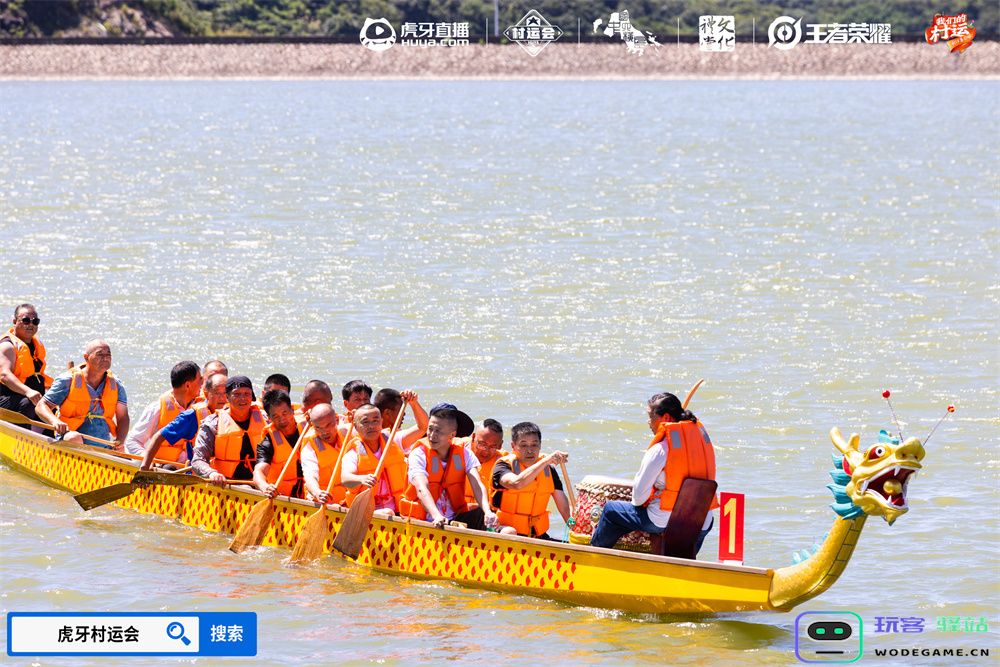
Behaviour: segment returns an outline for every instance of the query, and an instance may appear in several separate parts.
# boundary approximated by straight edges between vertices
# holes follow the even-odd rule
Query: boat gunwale
[[[430,522],[397,516],[390,518],[372,518],[373,523],[413,525],[418,528],[481,538],[485,535],[506,541],[539,547],[558,548],[602,557],[673,565],[697,569],[719,570],[728,572],[760,575],[770,577],[774,569],[671,557],[622,550],[606,549],[585,545],[496,533],[490,533],[452,525],[437,528]],[[58,451],[71,451],[82,456],[138,469],[138,462],[95,447],[56,440],[9,422],[0,420],[0,430],[11,430],[16,434],[29,436],[35,445]],[[224,493],[265,499],[266,495],[254,487],[212,487]],[[319,504],[304,499],[281,497],[276,499],[277,504],[284,504],[305,509],[319,509]],[[15,461],[10,460],[11,464],[53,487],[73,491],[21,466]],[[348,508],[327,506],[327,511],[346,515]],[[8,460],[1,452],[0,459]]]

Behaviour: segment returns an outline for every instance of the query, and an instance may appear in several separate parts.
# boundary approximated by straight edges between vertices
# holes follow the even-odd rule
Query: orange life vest
[[[187,409],[177,402],[172,391],[167,391],[161,396],[159,401],[160,405],[159,409],[160,413],[159,421],[156,430],[162,429],[172,421],[182,412]],[[182,454],[186,452],[188,444],[193,444],[193,440],[180,440],[172,445],[164,440],[157,452],[157,458],[177,462]]]
[[[319,475],[318,484],[321,490],[325,490],[328,484],[343,446],[343,437],[337,432],[335,444],[328,444],[321,440],[314,429],[305,437],[302,447],[310,446],[316,454],[319,468]],[[347,489],[340,482],[340,471],[338,471],[336,479],[330,493],[332,503],[344,504]]]
[[[501,458],[509,455],[509,453],[503,450],[498,450],[493,457],[485,462],[480,462],[479,475],[481,479],[487,495],[486,497],[492,509],[496,509],[493,505],[493,500],[496,490],[493,485],[493,469],[497,461]],[[472,492],[471,484],[466,479],[466,502],[470,504],[475,503],[475,498]]]
[[[199,423],[199,424],[208,416],[216,413],[209,409],[208,406],[207,400],[203,399],[195,399],[189,407],[194,410]]]
[[[528,486],[518,490],[502,488],[501,502],[497,514],[500,524],[513,527],[518,534],[531,537],[545,534],[549,527],[548,504],[555,489],[551,466],[547,466]],[[514,474],[519,474],[524,470],[513,453],[499,459],[509,463]]]
[[[390,491],[398,508],[407,484],[407,466],[406,461],[399,447],[391,444],[380,434],[379,439],[380,444],[379,451],[384,447],[389,447],[389,451],[385,455],[386,459],[382,471],[382,476],[388,483]],[[358,454],[358,465],[356,474],[361,475],[373,474],[378,464],[378,457],[371,453],[360,437],[354,435],[347,446],[355,448]],[[363,485],[359,485],[348,490],[345,498],[347,506],[351,505],[356,497],[367,488]],[[381,483],[381,479],[376,482],[375,492],[377,496]]]
[[[71,430],[78,430],[85,420],[89,419],[102,418],[106,421],[112,438],[116,436],[116,425],[115,416],[118,399],[118,383],[111,371],[107,371],[101,398],[92,399],[86,379],[86,364],[71,369],[70,388],[64,401],[59,407],[59,418],[68,425]],[[103,415],[94,415],[91,411],[95,403],[100,403],[103,409]]]
[[[40,376],[45,390],[51,386],[53,379],[44,373],[46,366],[46,349],[36,336],[32,338],[33,354],[31,347],[15,335],[13,326],[6,333],[0,336],[0,341],[9,339],[15,349],[15,361],[12,371],[21,383],[25,383],[33,376]],[[40,365],[36,371],[36,361]]]
[[[305,415],[301,409],[301,404],[292,402],[291,405],[294,415],[297,421],[307,420]],[[257,399],[251,404],[258,408],[265,417],[269,424],[270,420],[264,408],[262,399]]]
[[[278,482],[278,477],[285,465],[292,451],[293,446],[273,422],[265,428],[264,434],[270,437],[274,450],[271,462],[266,477],[268,483],[277,485],[279,495],[289,496],[301,478],[298,473],[299,466],[297,462],[293,465],[289,464],[283,478]],[[297,430],[301,437],[301,429],[297,423]]]
[[[649,448],[660,445],[666,450],[667,457],[664,469],[665,487],[658,495],[655,489],[646,504],[651,503],[659,495],[660,508],[665,511],[672,510],[684,479],[691,477],[715,481],[716,472],[714,451],[709,436],[700,422],[682,421],[680,422],[665,422],[659,427],[650,444]],[[713,501],[710,510],[718,508],[719,504],[717,496]]]
[[[251,473],[256,461],[256,447],[263,439],[266,423],[262,412],[251,404],[249,428],[245,431],[234,421],[229,410],[225,409],[218,411],[218,424],[215,445],[214,459],[212,464],[214,469],[230,479],[238,466],[243,462]],[[253,452],[253,458],[247,457],[241,458],[242,442],[244,433],[248,434]]]
[[[426,471],[429,490],[436,504],[443,490],[447,495],[451,506],[456,514],[466,512],[468,508],[465,498],[465,486],[467,479],[465,464],[465,447],[460,444],[451,443],[447,457],[449,462],[446,467],[437,453],[432,447],[427,438],[423,438],[414,443],[411,452],[418,447],[423,447],[426,460]],[[412,484],[408,484],[404,496],[398,506],[400,515],[420,520],[426,520],[426,512],[418,498],[416,489]]]

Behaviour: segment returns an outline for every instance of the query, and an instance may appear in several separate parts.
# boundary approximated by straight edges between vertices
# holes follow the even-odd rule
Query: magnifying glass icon
[[[191,641],[185,635],[185,630],[183,625],[179,622],[171,622],[167,627],[166,632],[169,638],[174,639],[179,639],[183,642],[185,646],[190,645]]]

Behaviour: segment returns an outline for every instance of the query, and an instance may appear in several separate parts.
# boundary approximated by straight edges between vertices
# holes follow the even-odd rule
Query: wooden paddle
[[[110,503],[130,495],[138,489],[151,484],[172,485],[193,485],[207,483],[207,480],[197,476],[188,475],[178,472],[167,472],[137,471],[131,482],[115,484],[88,492],[75,495],[74,498],[85,511]],[[252,484],[253,480],[226,480],[226,484]]]
[[[19,413],[2,408],[0,408],[0,418],[9,422],[35,426],[48,430],[53,430],[52,425],[44,422],[33,420]],[[108,440],[80,433],[81,437],[88,440],[112,447],[117,447],[119,443],[116,441]]]
[[[83,444],[57,439],[56,441],[65,446],[82,448],[118,457],[135,460],[142,460],[145,456],[132,454],[124,451],[110,450],[105,447],[96,447],[92,445]],[[51,430],[51,425],[33,420],[24,416],[19,413],[0,408],[0,420],[21,424],[37,426]],[[117,446],[117,442],[80,434],[84,438],[112,446]],[[153,462],[162,465],[176,465],[177,462],[164,459],[154,459]]]
[[[345,555],[353,559],[357,558],[363,545],[371,521],[375,510],[375,487],[371,487],[363,491],[355,497],[334,540],[333,547]],[[407,406],[405,401],[391,430],[389,438],[385,445],[374,473],[375,486],[382,484],[380,477],[387,453],[394,444],[395,435],[401,422]]]
[[[704,383],[705,379],[699,379],[695,385],[691,388],[687,395],[682,404],[682,409],[686,409],[692,398],[700,386]]]
[[[323,546],[327,538],[328,528],[325,504],[321,504],[320,508],[306,521],[299,535],[290,558],[290,562],[300,564],[318,559],[322,554]],[[332,489],[340,471],[344,455],[347,449],[347,445],[353,433],[354,425],[352,420],[346,436],[343,441],[340,451],[325,492],[329,494]]]
[[[576,504],[575,495],[571,481],[570,481],[565,462],[560,463],[561,469],[563,476],[564,488],[566,491],[570,504],[571,512],[570,511],[571,521],[572,521],[576,514]]]
[[[274,511],[274,498],[266,498],[255,504],[242,524],[235,534],[229,547],[230,551],[238,554],[250,547],[260,545],[273,517]],[[288,468],[295,459],[307,433],[311,432],[312,426],[310,423],[300,436],[285,462],[276,482],[277,485],[283,480]]]

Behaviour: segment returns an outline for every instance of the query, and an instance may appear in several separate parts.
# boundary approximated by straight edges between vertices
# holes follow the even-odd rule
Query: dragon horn
[[[830,432],[830,436],[833,444],[842,454],[850,460],[849,454],[858,452],[860,438],[858,434],[852,434],[849,442],[845,440],[838,427],[833,427]]]

